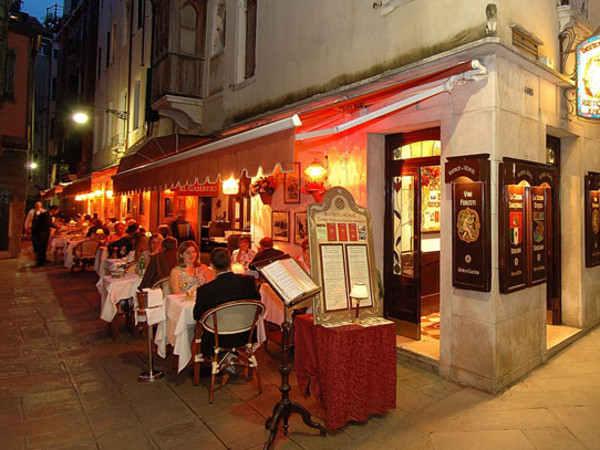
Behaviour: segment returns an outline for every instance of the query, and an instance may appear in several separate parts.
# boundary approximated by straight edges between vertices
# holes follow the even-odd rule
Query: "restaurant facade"
[[[538,366],[582,333],[600,323],[600,278],[594,263],[597,252],[600,126],[575,114],[574,47],[593,33],[600,11],[569,5],[530,2],[534,17],[510,0],[497,6],[477,1],[458,7],[459,22],[447,23],[432,7],[419,1],[388,1],[378,2],[343,2],[326,3],[308,1],[292,8],[272,2],[241,2],[247,7],[241,16],[237,2],[206,1],[204,12],[207,55],[200,98],[203,112],[178,108],[186,117],[162,136],[147,136],[123,157],[113,173],[104,172],[99,191],[111,191],[112,203],[92,202],[87,207],[122,218],[135,218],[151,231],[181,214],[193,225],[199,241],[220,242],[230,234],[249,232],[255,244],[264,236],[273,236],[277,247],[293,255],[300,254],[300,243],[307,235],[306,207],[332,186],[344,186],[371,214],[376,264],[380,276],[385,316],[396,323],[400,354],[454,381],[496,393]],[[253,48],[240,33],[239,24],[255,31]],[[240,64],[252,55],[254,69],[242,71]],[[424,35],[411,29],[427,24],[434,32]],[[224,16],[228,22],[224,37],[217,25]],[[422,324],[434,316],[434,334]],[[282,37],[281,24],[286,23],[289,36]],[[247,22],[249,10],[257,21]],[[579,37],[567,40],[569,30]],[[329,30],[332,17],[337,29]]]

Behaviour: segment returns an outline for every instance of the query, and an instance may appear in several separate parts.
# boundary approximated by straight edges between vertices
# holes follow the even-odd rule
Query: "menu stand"
[[[283,431],[287,436],[289,416],[293,413],[300,414],[304,423],[309,427],[318,429],[321,436],[326,436],[327,430],[321,424],[312,420],[310,412],[301,405],[291,401],[289,394],[291,387],[289,383],[290,363],[291,318],[290,310],[293,306],[313,296],[321,290],[301,267],[296,260],[285,255],[275,260],[269,260],[256,263],[255,267],[263,278],[267,281],[284,305],[284,319],[281,326],[282,332],[282,363],[279,369],[281,374],[282,382],[279,388],[281,395],[281,400],[274,406],[272,416],[267,419],[265,427],[271,432],[263,450],[268,450],[273,443],[277,434],[280,423],[283,419]],[[291,299],[290,292],[295,292]]]
[[[148,371],[142,372],[138,375],[138,381],[143,382],[151,382],[162,378],[166,374],[161,370],[154,370],[153,363],[153,350],[152,346],[153,340],[153,327],[146,321],[147,327],[148,353]],[[146,310],[148,297],[148,293],[144,291],[137,291],[138,307],[138,315],[145,315],[147,320]]]
[[[282,330],[282,363],[279,369],[282,379],[282,383],[279,389],[282,395],[280,400],[274,407],[272,416],[267,419],[265,426],[270,432],[268,440],[264,446],[264,450],[268,450],[274,441],[278,431],[280,421],[283,420],[283,427],[284,435],[287,435],[289,426],[288,421],[291,414],[294,413],[300,414],[304,423],[309,427],[318,429],[320,436],[325,436],[328,430],[319,423],[311,420],[311,413],[301,405],[292,401],[289,396],[291,388],[289,381],[289,374],[291,370],[290,363],[290,353],[291,323],[289,317],[289,309],[286,305],[284,308],[285,318],[281,326]]]

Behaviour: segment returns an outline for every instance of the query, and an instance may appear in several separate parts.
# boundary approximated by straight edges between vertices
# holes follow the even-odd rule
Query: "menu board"
[[[345,188],[335,187],[328,190],[321,203],[312,204],[307,207],[311,261],[311,274],[322,288],[321,294],[314,297],[313,310],[315,323],[320,324],[340,323],[354,318],[353,302],[349,295],[355,283],[364,283],[367,287],[370,297],[359,302],[361,317],[379,317],[383,315],[383,306],[379,294],[374,259],[372,230],[369,210],[356,204],[351,194]]]
[[[529,265],[528,284],[533,285],[545,282],[547,275],[547,195],[546,188],[540,187],[530,187],[528,196],[530,213],[528,218],[529,226],[529,237],[530,241],[529,250]]]
[[[368,258],[368,249],[366,244],[345,245],[346,254],[347,268],[350,290],[355,283],[364,283],[367,288],[367,291],[369,295],[369,299],[362,299],[359,303],[359,308],[367,308],[373,306],[373,299],[369,269]],[[356,308],[356,302],[351,297],[351,307]]]
[[[591,267],[600,265],[600,190],[595,190],[595,186],[591,186],[592,182],[589,176],[586,176],[586,202],[585,206],[586,252],[586,267]],[[592,183],[596,185],[599,183]]]
[[[525,287],[527,282],[527,274],[526,229],[526,210],[525,187],[520,185],[505,185],[504,208],[502,243],[504,248],[501,249],[503,258],[500,277],[501,285],[501,292],[506,293]]]
[[[488,291],[489,283],[486,268],[486,247],[485,242],[486,238],[485,227],[490,226],[485,222],[484,187],[484,182],[455,182],[453,186],[453,221],[455,228],[453,235],[453,287],[484,291]]]
[[[343,246],[340,244],[319,244],[321,264],[322,282],[324,308],[326,312],[345,310],[349,308],[347,293],[347,283],[345,270]]]

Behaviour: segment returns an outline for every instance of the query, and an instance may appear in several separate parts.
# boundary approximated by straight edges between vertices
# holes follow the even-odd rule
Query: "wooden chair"
[[[194,386],[199,383],[200,364],[208,359],[201,354],[201,330],[214,334],[214,346],[210,357],[211,367],[211,380],[209,394],[209,403],[213,403],[216,376],[224,372],[226,368],[236,366],[247,368],[249,378],[255,371],[258,387],[258,393],[263,392],[253,342],[253,338],[260,316],[264,313],[265,307],[261,302],[254,300],[238,300],[224,303],[206,312],[197,323],[194,356]],[[222,347],[220,343],[224,336],[236,334],[248,332],[247,342],[239,346],[233,347]],[[224,385],[227,379],[221,380]]]
[[[98,246],[98,242],[94,240],[85,240],[76,244],[73,249],[73,264],[71,267],[71,272],[72,274],[76,266],[81,267],[81,271],[85,271],[86,266],[89,265],[94,266],[95,257]]]

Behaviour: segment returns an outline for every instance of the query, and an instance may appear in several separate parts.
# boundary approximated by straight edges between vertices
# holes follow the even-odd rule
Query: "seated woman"
[[[242,264],[244,270],[248,270],[249,263],[255,258],[256,252],[250,248],[251,244],[251,239],[250,235],[244,234],[239,237],[238,244],[239,248],[233,251],[231,259],[232,259],[232,263],[237,263]]]
[[[177,251],[177,261],[178,265],[171,270],[169,284],[173,294],[187,293],[193,291],[195,292],[198,287],[212,280],[212,273],[206,265],[199,262],[200,252],[197,244],[193,241],[188,240],[180,244]]]
[[[149,239],[144,235],[139,235],[136,248],[136,258],[137,262],[136,273],[143,273],[148,266],[151,257],[161,252],[162,248],[162,243],[164,239],[161,234],[155,233]]]

